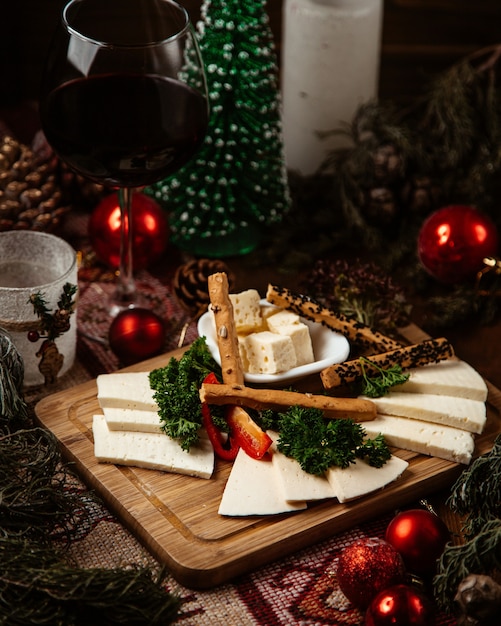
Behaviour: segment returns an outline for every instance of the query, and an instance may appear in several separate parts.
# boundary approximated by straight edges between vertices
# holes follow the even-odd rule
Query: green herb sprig
[[[296,459],[304,471],[316,475],[321,475],[330,467],[334,466],[346,468],[358,458],[366,460],[371,466],[380,467],[390,458],[391,454],[383,437],[379,436],[372,440],[365,440],[365,431],[361,425],[347,419],[325,419],[321,410],[316,409],[293,406],[287,412],[280,414],[279,429],[280,435],[277,444],[277,449],[287,456]]]
[[[363,356],[359,358],[363,376],[363,382],[362,393],[368,397],[376,398],[386,395],[393,386],[403,384],[409,379],[409,374],[402,373],[402,368],[399,364],[395,364],[386,369],[381,367]],[[377,372],[375,376],[370,376],[368,370],[369,368]]]
[[[220,375],[221,369],[212,356],[203,337],[198,337],[178,361],[174,356],[166,366],[152,371],[149,376],[150,385],[154,392],[153,396],[159,408],[158,412],[164,432],[171,438],[178,440],[183,450],[189,451],[192,446],[197,444],[199,437],[199,431],[202,425],[202,417],[199,390],[205,377],[212,372]]]

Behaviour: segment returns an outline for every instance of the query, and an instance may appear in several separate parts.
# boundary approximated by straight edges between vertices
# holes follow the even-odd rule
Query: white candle
[[[287,167],[305,176],[314,173],[329,153],[335,148],[347,144],[346,140],[336,135],[322,139],[321,134],[338,129],[345,123],[350,124],[359,104],[377,97],[380,58],[383,0],[284,0],[282,48],[282,73],[283,123],[284,144]]]

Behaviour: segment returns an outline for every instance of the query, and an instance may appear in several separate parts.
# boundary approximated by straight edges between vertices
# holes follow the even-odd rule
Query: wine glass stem
[[[124,306],[132,306],[136,298],[136,287],[133,272],[133,231],[132,208],[132,198],[133,190],[129,188],[119,188],[119,198],[121,218],[120,249],[120,258],[118,282],[116,290],[116,300]]]

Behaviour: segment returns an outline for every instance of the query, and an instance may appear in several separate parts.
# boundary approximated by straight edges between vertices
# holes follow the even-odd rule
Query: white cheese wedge
[[[364,422],[363,426],[368,436],[372,437],[382,433],[389,445],[422,454],[433,456],[457,463],[469,464],[474,450],[474,436],[469,432],[448,426],[442,426],[418,420],[379,414],[374,420]]]
[[[308,473],[304,471],[296,460],[286,456],[282,453],[277,451],[276,445],[279,435],[271,431],[267,432],[274,442],[272,445],[272,463],[279,481],[281,492],[286,501],[312,501],[332,498],[336,496],[331,486],[324,475],[319,476]]]
[[[272,374],[287,371],[296,366],[296,357],[292,339],[288,336],[281,335],[267,331],[253,333],[247,336],[244,343],[248,365],[248,372],[256,374]]]
[[[157,412],[147,410],[110,407],[106,407],[102,408],[107,424],[110,430],[149,432],[157,433],[162,432],[161,425],[161,421]]]
[[[214,468],[214,454],[212,446],[207,438],[201,438],[198,447],[192,447],[189,452],[183,450],[178,443],[164,434],[135,432],[112,430],[108,428],[104,415],[93,415],[94,452],[98,461],[122,465],[134,466],[182,474],[207,479],[211,478]]]
[[[236,294],[229,294],[229,298],[232,304],[234,320],[237,333],[248,333],[261,328],[263,323],[261,313],[260,296],[258,291],[254,289],[249,289]]]
[[[136,372],[122,373],[118,372],[116,373],[99,375],[97,378],[97,385],[98,391],[97,398],[101,408],[110,407],[158,411],[158,407],[153,398],[153,391],[150,386],[149,379],[149,372]]]
[[[328,469],[326,473],[326,477],[333,491],[341,503],[363,496],[383,488],[398,479],[408,467],[408,462],[392,454],[390,459],[380,468],[374,468],[361,459],[357,459],[355,463],[346,468],[333,467]]]
[[[253,459],[240,449],[234,462],[223,493],[218,511],[221,516],[239,516],[270,515],[303,510],[307,507],[305,502],[288,502],[281,492],[275,469],[271,460],[257,460]]]
[[[410,377],[406,383],[394,387],[392,390],[402,392],[423,393],[461,397],[484,402],[487,398],[488,392],[487,386],[481,375],[469,364],[460,360],[448,360],[437,363],[431,364],[409,370]]]
[[[421,420],[463,429],[475,433],[482,433],[486,422],[486,407],[484,402],[462,398],[430,394],[408,393],[392,391],[386,395],[379,398],[370,398],[376,405],[378,413]]]

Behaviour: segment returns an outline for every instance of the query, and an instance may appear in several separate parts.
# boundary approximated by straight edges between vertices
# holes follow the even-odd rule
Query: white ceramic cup
[[[77,291],[65,300],[71,302],[71,307],[61,307],[60,301],[64,296],[64,287],[78,288],[76,251],[64,240],[54,235],[35,231],[15,230],[0,233],[0,327],[7,331],[24,362],[24,386],[53,384],[73,366],[76,352],[76,311]],[[39,304],[42,299],[46,317],[35,312],[33,300]]]

